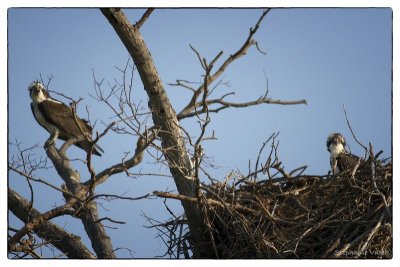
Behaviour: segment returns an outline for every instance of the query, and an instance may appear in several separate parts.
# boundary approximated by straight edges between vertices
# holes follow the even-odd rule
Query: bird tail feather
[[[101,156],[102,153],[104,153],[104,151],[99,145],[95,144],[94,143],[93,149],[93,153],[99,156]]]

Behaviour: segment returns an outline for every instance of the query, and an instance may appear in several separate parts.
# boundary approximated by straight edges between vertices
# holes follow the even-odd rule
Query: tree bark
[[[192,176],[190,172],[190,161],[175,110],[171,105],[161,80],[145,42],[139,31],[139,26],[131,24],[123,12],[119,9],[101,9],[101,11],[112,26],[130,54],[136,66],[149,99],[148,105],[152,113],[152,118],[162,140],[162,146],[170,171],[173,176],[179,194],[191,197],[198,197],[197,192],[197,182]],[[211,258],[215,257],[211,243],[209,238],[208,229],[204,219],[204,215],[199,204],[182,201],[183,208],[188,221],[194,256],[196,258]]]
[[[112,245],[111,239],[107,234],[105,230],[103,225],[99,221],[98,210],[96,202],[91,201],[86,204],[85,210],[84,208],[79,214],[79,216],[82,221],[85,230],[91,241],[92,246],[98,257],[102,259],[112,259],[116,258]]]
[[[80,237],[68,233],[56,225],[49,221],[47,221],[42,224],[34,229],[34,232],[40,237],[44,239],[53,244],[56,248],[62,252],[69,258],[81,259],[88,258],[95,258],[95,257],[80,240]],[[35,209],[30,207],[30,202],[29,202],[21,196],[11,189],[8,189],[8,207],[10,211],[24,223],[29,223],[29,217],[32,218],[38,217],[42,215],[39,211]]]

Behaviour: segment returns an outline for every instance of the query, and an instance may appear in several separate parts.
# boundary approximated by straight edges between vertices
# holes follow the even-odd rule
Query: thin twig
[[[350,130],[352,135],[355,140],[365,151],[365,155],[367,155],[367,151],[368,151],[367,147],[365,146],[360,142],[358,140],[355,135],[348,119],[347,113],[346,110],[345,106],[343,103],[343,108],[347,124]]]

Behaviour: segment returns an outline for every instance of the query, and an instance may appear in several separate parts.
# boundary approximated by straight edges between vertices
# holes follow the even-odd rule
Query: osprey
[[[76,116],[76,120],[75,121],[72,108],[57,100],[51,98],[48,92],[45,88],[43,84],[38,81],[34,81],[29,87],[29,93],[32,100],[31,107],[32,112],[37,122],[50,133],[50,137],[46,142],[46,146],[54,144],[57,139],[60,139],[66,141],[75,138],[81,140],[74,144],[88,153],[91,148],[91,144],[92,128],[87,121]],[[105,153],[98,145],[94,144],[92,152],[96,155],[101,156],[100,152]]]
[[[353,169],[360,159],[360,158],[354,155],[347,152],[345,148],[346,144],[345,138],[339,133],[334,133],[329,135],[326,142],[327,149],[330,153],[330,162],[332,173],[336,175],[337,174],[347,170],[353,170]]]

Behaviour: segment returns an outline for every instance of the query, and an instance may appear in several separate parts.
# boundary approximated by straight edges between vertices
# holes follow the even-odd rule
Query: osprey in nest
[[[48,92],[45,88],[43,84],[35,80],[29,87],[29,93],[32,100],[31,107],[32,112],[37,122],[50,133],[50,137],[46,142],[46,146],[54,144],[57,139],[60,139],[65,141],[76,138],[75,139],[80,140],[74,144],[88,153],[92,146],[91,142],[92,128],[87,121],[76,116],[74,116],[72,108],[57,100],[51,98]],[[101,156],[100,152],[105,153],[98,145],[94,144],[92,153],[98,156]]]
[[[356,165],[361,159],[354,155],[347,152],[345,148],[346,144],[345,138],[339,133],[334,133],[329,135],[327,139],[326,146],[327,144],[327,149],[330,153],[330,162],[332,173],[335,175],[344,171],[348,170],[352,171]]]

